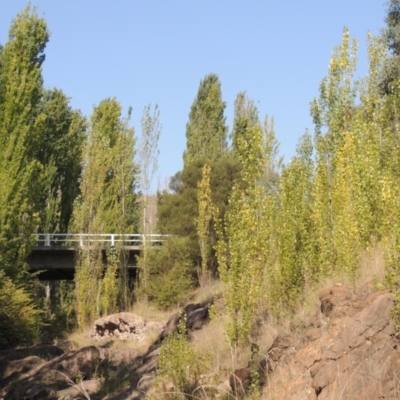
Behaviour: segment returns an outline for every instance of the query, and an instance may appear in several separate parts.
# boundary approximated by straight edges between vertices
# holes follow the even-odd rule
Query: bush
[[[148,296],[149,300],[155,302],[158,307],[165,309],[181,304],[184,299],[193,286],[193,280],[189,272],[192,268],[192,263],[190,255],[190,245],[188,240],[184,238],[173,237],[164,242],[163,246],[159,248],[152,247],[147,250],[146,267],[148,274],[146,285],[140,284],[140,291]],[[139,264],[140,272],[144,270],[143,265],[144,259],[143,256],[139,258]]]
[[[33,341],[39,338],[40,330],[42,326],[41,322],[42,312],[37,309],[30,295],[25,289],[14,284],[10,278],[6,277],[3,271],[0,271],[0,348],[4,348],[16,345],[29,344]]]
[[[157,386],[163,390],[167,383],[172,383],[177,391],[169,395],[164,393],[165,398],[172,399],[193,398],[193,393],[198,386],[203,363],[198,357],[195,351],[186,338],[186,320],[182,315],[177,331],[166,338],[160,350],[157,372],[158,373]]]

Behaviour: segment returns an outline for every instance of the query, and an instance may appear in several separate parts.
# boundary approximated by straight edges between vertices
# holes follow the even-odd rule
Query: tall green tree
[[[322,274],[332,271],[336,265],[336,254],[333,237],[335,221],[333,191],[337,165],[337,152],[343,145],[345,132],[349,130],[352,115],[355,105],[356,90],[353,80],[356,64],[357,42],[350,39],[349,31],[345,27],[342,37],[342,44],[335,49],[330,63],[328,76],[321,81],[320,88],[320,96],[311,103],[311,112],[315,125],[316,171],[313,196],[314,208],[313,216],[315,229],[315,241],[317,247],[315,265],[319,266]]]
[[[43,188],[39,206],[40,220],[40,230],[44,232],[67,232],[70,219],[72,215],[74,201],[79,193],[79,180],[82,170],[82,154],[85,137],[86,123],[85,119],[78,111],[72,110],[68,99],[60,89],[45,90],[39,107],[40,111],[47,116],[40,136],[41,145],[37,157],[43,168],[42,177]]]
[[[232,146],[233,151],[236,153],[239,151],[238,147],[238,143],[239,137],[245,134],[247,128],[254,125],[260,124],[258,110],[254,103],[253,99],[249,99],[245,92],[239,92],[237,95],[234,106],[234,120],[233,129],[231,134]]]
[[[265,133],[260,125],[248,126],[238,140],[238,154],[243,169],[241,175],[246,184],[244,188],[236,184],[233,188],[229,201],[230,205],[225,217],[225,224],[216,218],[219,239],[216,245],[218,261],[218,270],[224,286],[223,291],[231,321],[229,328],[229,336],[232,344],[245,343],[249,337],[251,322],[257,311],[262,298],[262,291],[267,271],[267,266],[271,263],[273,248],[272,242],[273,232],[273,216],[275,212],[275,197],[266,193],[261,179],[265,172],[266,166],[271,163],[274,155],[275,141],[274,131],[270,130]]]
[[[107,98],[95,107],[91,117],[89,134],[84,157],[84,169],[81,184],[81,195],[76,203],[74,211],[74,226],[76,231],[92,234],[111,233],[128,234],[136,231],[138,223],[135,188],[137,168],[133,161],[135,152],[134,148],[135,142],[133,128],[128,127],[129,115],[127,119],[121,118],[122,108],[115,98]],[[103,280],[104,268],[101,249],[85,250],[81,252],[75,277],[78,324],[84,326],[98,316],[102,310],[109,312],[118,304],[121,309],[126,309],[131,301],[128,287],[127,260],[124,251],[120,249],[109,254],[110,268],[106,268]]]
[[[44,60],[44,50],[49,38],[49,33],[45,20],[37,16],[37,11],[28,5],[13,21],[10,28],[8,41],[1,52],[0,69],[0,231],[0,268],[13,279],[21,275],[22,270],[21,264],[29,252],[29,246],[32,242],[31,233],[35,231],[37,221],[37,205],[40,194],[41,165],[36,157],[40,144],[40,139],[44,126],[46,116],[37,109],[43,93],[42,82],[42,64]]]
[[[301,139],[298,146],[296,155],[283,170],[280,182],[279,205],[276,228],[278,239],[277,249],[279,262],[279,266],[271,278],[274,284],[272,290],[275,305],[287,310],[293,309],[302,291],[307,279],[312,279],[314,274],[311,262],[312,240],[312,185],[314,172],[312,137],[307,132]]]
[[[140,232],[144,235],[145,239],[141,256],[138,261],[139,270],[140,277],[139,281],[142,286],[147,286],[148,277],[147,258],[150,247],[150,243],[146,239],[147,235],[152,234],[153,224],[149,217],[148,206],[148,199],[150,192],[153,179],[158,167],[158,158],[159,152],[158,147],[158,143],[162,130],[162,126],[160,120],[160,112],[157,104],[152,113],[150,104],[144,108],[141,122],[142,128],[142,134],[139,142],[138,163],[140,165],[139,184],[141,195],[140,201],[142,208],[141,217]]]
[[[224,111],[227,104],[222,99],[220,80],[216,74],[211,73],[204,78],[200,83],[197,95],[191,107],[189,115],[189,120],[186,126],[186,149],[183,156],[185,167],[195,160],[199,159],[209,163],[219,160],[227,150],[227,127],[225,123]]]

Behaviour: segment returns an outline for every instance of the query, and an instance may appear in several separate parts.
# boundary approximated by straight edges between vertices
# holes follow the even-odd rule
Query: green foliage
[[[105,269],[104,276],[100,284],[100,292],[99,307],[100,315],[106,315],[111,314],[117,311],[118,289],[119,289],[118,280],[119,253],[116,249],[111,250],[107,251],[107,265]]]
[[[210,259],[211,247],[208,237],[209,239],[211,228],[211,221],[214,213],[215,213],[213,204],[211,199],[210,176],[210,167],[204,166],[202,170],[202,178],[198,185],[197,198],[199,206],[198,217],[196,220],[201,257],[201,262],[200,285],[204,284],[207,282],[209,275],[209,265]]]
[[[205,162],[210,163],[220,160],[227,151],[227,127],[225,124],[224,112],[226,105],[222,100],[220,80],[216,74],[208,74],[200,83],[197,95],[191,107],[189,115],[189,120],[186,127],[186,135],[187,143],[183,158],[185,167],[194,161],[199,159]]]
[[[135,232],[138,225],[137,205],[135,191],[135,176],[137,172],[137,168],[133,161],[135,140],[133,128],[128,128],[128,121],[121,118],[121,106],[113,97],[102,101],[98,106],[94,108],[90,123],[89,135],[84,154],[85,167],[81,182],[81,195],[76,201],[74,211],[74,229],[79,232],[86,233],[117,233],[121,234]],[[118,304],[121,309],[127,309],[131,303],[131,297],[129,293],[127,275],[127,261],[123,254],[115,259],[105,274],[105,282],[102,283],[104,269],[101,250],[101,243],[97,249],[91,249],[80,251],[77,270],[75,275],[78,324],[82,326],[97,317],[102,309],[105,312],[115,308],[115,291],[118,286]],[[101,295],[104,290],[106,298]]]
[[[182,303],[193,286],[193,281],[190,272],[192,267],[189,242],[186,238],[172,237],[166,240],[160,248],[153,247],[149,249],[146,260],[149,273],[148,283],[145,287],[141,287],[143,294],[147,295],[150,301],[155,302],[159,308],[165,309],[176,306]],[[141,266],[143,254],[138,260],[139,269]]]
[[[216,245],[219,266],[218,269],[221,279],[224,284],[223,292],[229,315],[231,316],[231,324],[228,330],[229,338],[233,344],[243,343],[248,340],[252,318],[256,315],[258,307],[262,299],[262,291],[267,265],[271,258],[272,217],[274,213],[274,197],[267,195],[261,183],[261,179],[267,166],[272,161],[274,137],[273,131],[269,131],[265,134],[260,126],[255,125],[247,128],[243,135],[238,138],[238,149],[240,161],[243,167],[242,175],[247,185],[244,190],[235,184],[231,195],[224,225],[217,218],[217,229],[219,240]]]
[[[173,382],[177,392],[173,394],[164,393],[165,398],[172,399],[180,399],[193,398],[193,392],[198,387],[200,375],[202,371],[202,363],[195,351],[190,345],[186,337],[186,325],[185,316],[181,316],[177,332],[170,335],[165,339],[161,347],[159,355],[159,361],[157,371],[158,388],[162,391],[163,383]]]
[[[279,263],[279,269],[270,277],[273,284],[271,296],[271,306],[277,314],[283,309],[290,310],[296,305],[305,283],[307,279],[313,279],[315,272],[311,263],[312,239],[312,226],[311,219],[312,207],[311,198],[314,167],[312,157],[313,150],[311,137],[307,132],[302,138],[297,149],[297,154],[283,170],[280,182],[280,201],[276,227],[278,239],[277,247]]]
[[[320,270],[320,274],[325,275],[336,270],[337,258],[334,235],[335,231],[334,187],[338,160],[338,151],[343,145],[346,133],[350,128],[353,111],[355,107],[354,102],[356,95],[356,89],[353,83],[353,76],[356,65],[357,43],[354,39],[351,43],[349,32],[345,27],[341,46],[336,47],[330,63],[328,77],[324,78],[320,86],[320,97],[312,101],[311,110],[315,125],[316,143],[316,174],[314,182],[313,203],[314,210],[313,219],[315,234],[316,258],[314,262]]]
[[[99,299],[101,279],[102,278],[104,266],[102,260],[102,255],[101,250],[92,251],[88,250],[82,250],[78,256],[75,266],[75,274],[74,278],[75,286],[75,307],[78,326],[82,329],[92,323],[99,315]]]
[[[31,294],[21,286],[17,286],[9,277],[5,276],[4,271],[0,271],[0,348],[4,348],[17,345],[26,344],[28,345],[39,338],[40,331],[42,327],[43,312],[38,309]]]
[[[238,154],[239,149],[238,146],[238,141],[241,136],[245,135],[248,127],[261,124],[260,123],[258,114],[258,110],[254,104],[254,101],[248,98],[245,92],[240,92],[237,96],[235,101],[234,108],[234,121],[233,130],[231,135],[232,143],[232,149],[234,153]]]
[[[9,31],[9,39],[1,52],[0,85],[0,189],[1,193],[0,202],[0,268],[13,279],[20,279],[24,272],[22,263],[29,251],[32,240],[31,234],[34,230],[38,221],[37,216],[37,204],[40,194],[40,188],[38,184],[41,178],[41,166],[36,156],[41,144],[40,136],[46,116],[38,111],[38,107],[42,94],[42,85],[41,66],[44,59],[44,50],[49,37],[49,33],[45,21],[37,16],[36,10],[31,11],[29,4],[15,19],[12,23]]]
[[[74,202],[79,193],[78,181],[82,171],[82,151],[85,138],[86,122],[81,114],[70,107],[68,99],[60,89],[45,90],[39,106],[41,112],[46,115],[46,118],[40,139],[41,145],[37,157],[43,167],[41,182],[43,188],[39,202],[40,230],[44,232],[67,232],[70,218],[72,214]]]
[[[203,161],[199,160],[190,164],[175,176],[171,183],[174,193],[169,193],[166,191],[159,193],[158,204],[158,229],[161,233],[177,235],[188,238],[190,242],[190,253],[193,265],[196,266],[201,266],[201,256],[197,232],[196,219],[198,218],[199,208],[197,195],[198,191],[197,187],[202,177],[202,169],[204,165]],[[241,166],[239,161],[228,157],[214,163],[210,164],[210,178],[211,202],[219,209],[219,216],[223,219],[226,212],[229,208],[229,199],[234,183],[237,182],[240,187],[245,187],[240,178],[241,174]],[[209,262],[209,268],[212,274],[216,275],[216,261],[214,252],[211,251]],[[214,230],[210,229],[208,238],[210,247],[213,247],[216,239]]]

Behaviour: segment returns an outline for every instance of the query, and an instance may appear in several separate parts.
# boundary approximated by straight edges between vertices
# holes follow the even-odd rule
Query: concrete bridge
[[[133,234],[99,234],[41,233],[37,235],[37,242],[27,260],[31,271],[34,272],[39,272],[39,279],[44,280],[50,280],[73,279],[75,268],[75,260],[77,255],[80,250],[86,250],[101,249],[103,259],[106,263],[106,254],[107,250],[116,249],[123,249],[127,255],[127,264],[129,273],[134,276],[137,265],[136,258],[146,244],[153,246],[161,245],[166,236],[153,234],[149,235]]]

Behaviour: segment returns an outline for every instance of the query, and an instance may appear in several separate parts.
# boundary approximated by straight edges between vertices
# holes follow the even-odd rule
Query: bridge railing
[[[160,244],[166,239],[168,235],[154,234],[149,234],[145,235],[141,234],[95,234],[73,233],[37,233],[37,246],[44,247],[69,246],[86,247],[98,246],[107,247],[143,247],[146,243],[151,245]]]

